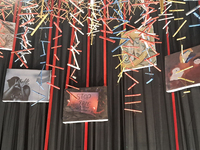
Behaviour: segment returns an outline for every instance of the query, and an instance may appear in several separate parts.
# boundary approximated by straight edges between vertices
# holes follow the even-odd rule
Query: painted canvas
[[[89,122],[108,121],[107,106],[107,87],[103,86],[102,86],[97,87],[81,88],[79,89],[81,90],[71,89],[66,89],[65,92],[64,102],[63,113],[63,123],[70,123]]]
[[[169,92],[173,92],[181,90],[188,88],[195,87],[200,85],[200,45],[194,47],[186,49],[181,52],[177,52],[168,56],[165,56],[165,71],[166,87],[166,91]]]
[[[14,36],[15,28],[15,23],[6,21],[0,21],[0,49],[5,50],[10,50],[11,52],[13,45]]]
[[[140,39],[142,38],[148,41],[153,42],[155,42],[154,38],[150,36],[147,35],[150,34],[154,34],[154,31],[153,26],[152,26],[147,34],[142,35],[140,31],[144,32],[143,31],[147,28],[145,27],[143,27],[139,29],[133,29],[123,33],[125,34],[122,34],[121,38],[128,38],[132,39],[127,42],[121,47],[122,51],[122,60],[124,60],[122,64],[123,67],[126,67],[126,69],[136,69],[145,68],[151,66],[145,59],[150,57],[156,54],[155,49],[156,51],[155,45],[154,43],[150,46],[146,44],[142,41]],[[154,57],[150,59],[151,62],[156,65],[156,57]],[[121,39],[119,44],[123,43],[125,40],[126,39]]]
[[[7,71],[5,79],[4,89],[3,98],[3,102],[49,102],[49,96],[50,86],[45,82],[51,82],[51,71],[46,70],[42,70],[22,69],[7,69]]]

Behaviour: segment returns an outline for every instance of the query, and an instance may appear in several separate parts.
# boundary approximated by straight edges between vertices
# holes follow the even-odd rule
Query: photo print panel
[[[122,52],[121,50],[122,55],[122,59],[123,61],[122,66],[127,68],[124,70],[127,71],[130,69],[138,69],[145,68],[151,66],[145,59],[150,57],[156,54],[156,50],[154,42],[155,42],[154,38],[150,36],[147,35],[150,34],[154,34],[154,32],[153,25],[147,33],[142,35],[140,31],[144,31],[147,27],[142,27],[139,29],[133,29],[123,33],[125,34],[122,34],[121,38],[124,38],[131,39],[123,45],[121,46]],[[149,60],[155,65],[157,64],[157,62],[156,57],[154,57]],[[146,44],[141,40],[140,40],[141,38],[153,43],[154,44]],[[121,39],[119,45],[126,41],[124,40],[126,39]]]
[[[2,21],[1,19],[0,24],[0,49],[5,50],[10,50],[11,52],[13,45],[14,36],[15,28],[15,23],[6,21]]]
[[[170,93],[170,92],[174,92],[179,91],[184,89],[193,87],[200,86],[200,45],[194,47],[186,49],[181,52],[177,52],[173,54],[166,56],[165,57],[165,73],[166,87],[166,91]]]
[[[65,89],[63,112],[63,123],[68,124],[66,123],[71,123],[90,122],[99,122],[108,121],[107,102],[107,87],[105,86],[100,86],[96,87],[80,88],[80,90],[72,89]]]
[[[3,102],[43,102],[47,103],[49,102],[49,98],[50,86],[45,82],[51,82],[51,71],[47,70],[42,70],[22,69],[7,69],[6,77],[5,80],[3,98]]]

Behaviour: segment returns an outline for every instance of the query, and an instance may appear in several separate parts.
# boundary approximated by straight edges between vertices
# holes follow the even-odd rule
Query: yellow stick
[[[183,26],[187,21],[186,19],[182,24],[174,34],[173,37],[177,36],[176,35]]]
[[[191,92],[190,91],[185,91],[182,93],[186,94]]]
[[[177,38],[177,41],[181,40],[186,39],[186,36],[183,36],[185,37]]]
[[[116,69],[125,61],[126,57],[114,68]]]
[[[43,12],[44,0],[42,0],[42,3],[40,15],[42,16],[43,14]]]
[[[182,4],[187,4],[185,2],[175,1],[171,0],[167,0],[170,2]]]
[[[174,18],[175,22],[177,20],[183,20],[183,18]]]
[[[176,72],[176,74],[189,69],[192,68],[193,68],[193,66],[189,66],[191,67],[188,67],[179,71]]]
[[[116,57],[122,55],[126,55],[124,54],[115,54],[117,55],[113,55],[113,57]]]
[[[194,83],[196,82],[188,79],[187,79],[179,77],[177,78],[188,82]]]
[[[183,62],[184,64],[185,62],[185,61],[183,57],[183,44],[181,44],[181,55]]]
[[[31,34],[32,37],[34,34],[40,26],[44,20],[45,20],[48,15],[48,13],[47,13],[37,26]]]
[[[177,12],[184,11],[184,9],[177,9],[173,10],[169,10],[169,12]]]

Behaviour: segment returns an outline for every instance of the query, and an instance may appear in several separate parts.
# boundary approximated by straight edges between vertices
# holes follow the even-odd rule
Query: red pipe
[[[49,105],[48,110],[47,123],[46,128],[46,132],[45,141],[44,150],[48,150],[48,148],[49,135],[50,127],[51,113],[52,107],[53,93],[53,89],[54,89],[51,85],[50,92]],[[56,64],[56,59],[57,58],[53,57],[53,66],[57,65]],[[52,68],[52,76],[56,75],[55,74],[55,68]],[[58,39],[55,39],[54,47],[55,45],[56,47],[58,43]],[[51,84],[54,85],[54,82],[55,78],[51,78]],[[61,1],[58,1],[58,7],[59,9],[61,5]],[[55,48],[54,51],[54,55],[58,54],[57,53],[57,48]],[[56,35],[54,36],[58,36],[58,28],[56,28]],[[59,20],[61,19],[57,18],[57,24],[59,27]],[[60,16],[60,10],[58,13],[58,16]]]

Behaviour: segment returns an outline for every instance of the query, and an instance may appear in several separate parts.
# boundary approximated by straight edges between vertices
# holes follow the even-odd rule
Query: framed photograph
[[[87,122],[91,122],[108,121],[107,106],[107,87],[105,86],[100,86],[98,87],[97,87],[80,88],[80,90],[72,89],[66,89],[65,91],[63,111],[63,123],[72,123]]]
[[[121,38],[129,38],[131,39],[122,46],[121,45],[122,52],[121,50],[122,56],[122,60],[124,60],[122,64],[122,65],[127,68],[124,70],[133,69],[138,69],[145,68],[151,66],[145,59],[152,56],[156,54],[155,52],[156,48],[155,49],[155,44],[151,44],[151,46],[147,45],[139,39],[142,38],[149,41],[152,42],[154,42],[154,38],[153,38],[150,36],[146,36],[146,34],[142,37],[141,32],[143,32],[146,28],[147,27],[143,27],[137,30],[135,29],[124,32],[124,34],[122,34]],[[156,65],[157,63],[156,57],[154,57],[150,59],[151,62]],[[154,33],[153,25],[147,33],[152,34]],[[126,39],[121,39],[119,44],[121,44],[126,41],[124,40]],[[153,47],[153,51],[152,49]]]
[[[49,98],[50,86],[45,82],[51,82],[51,71],[47,70],[42,70],[22,69],[7,69],[7,71],[5,79],[4,89],[3,98],[3,102],[49,102]]]
[[[200,86],[200,45],[194,47],[183,50],[183,52],[177,52],[168,56],[165,56],[165,73],[166,87],[166,91],[170,93],[170,92],[174,92],[179,91],[184,89],[193,87]]]

